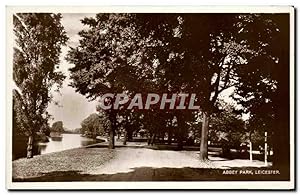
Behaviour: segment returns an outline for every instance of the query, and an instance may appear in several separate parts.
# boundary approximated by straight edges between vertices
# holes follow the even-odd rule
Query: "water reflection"
[[[48,143],[40,143],[38,147],[39,147],[39,154],[45,154],[53,152],[56,152],[69,149],[75,148],[92,144],[98,143],[100,142],[89,138],[83,137],[82,137],[78,134],[62,134],[62,139],[60,142],[59,140],[50,138]]]

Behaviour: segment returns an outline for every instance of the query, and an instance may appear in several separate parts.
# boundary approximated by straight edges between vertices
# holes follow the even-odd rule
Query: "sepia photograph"
[[[295,104],[294,51],[294,7],[287,6],[236,7],[232,6],[198,7],[108,7],[8,7],[6,8],[7,36],[7,121],[6,138],[7,148],[6,180],[8,189],[227,189],[270,189],[293,190],[295,186],[294,108]]]

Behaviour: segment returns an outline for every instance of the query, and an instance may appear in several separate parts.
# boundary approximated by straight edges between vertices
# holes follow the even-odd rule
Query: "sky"
[[[60,58],[59,70],[61,70],[67,77],[63,83],[63,87],[60,91],[60,93],[52,92],[53,98],[53,102],[49,105],[47,110],[52,116],[54,120],[50,120],[50,125],[56,121],[63,121],[64,126],[68,129],[72,129],[79,128],[81,121],[91,114],[96,112],[96,101],[92,102],[88,101],[86,97],[78,93],[76,93],[74,88],[68,86],[71,81],[69,78],[70,74],[68,69],[74,66],[74,65],[68,63],[64,58],[65,58],[70,46],[76,46],[79,42],[79,37],[78,32],[85,28],[79,20],[82,19],[86,16],[87,17],[92,17],[96,14],[62,14],[63,16],[62,21],[61,21],[69,38],[68,44],[62,48],[62,52]],[[54,101],[59,103],[59,106],[55,105]]]

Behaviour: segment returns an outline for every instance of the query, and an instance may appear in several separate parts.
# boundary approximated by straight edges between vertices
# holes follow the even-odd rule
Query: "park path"
[[[245,159],[238,159],[230,160],[210,155],[208,163],[199,161],[199,151],[183,151],[161,150],[156,150],[145,148],[120,147],[113,150],[105,148],[81,148],[73,149],[36,156],[31,159],[23,158],[13,161],[13,179],[16,181],[106,181],[157,181],[172,180],[176,181],[209,180],[214,180],[217,175],[222,175],[221,169],[226,169],[242,167],[265,167],[264,162],[260,161],[255,161],[251,162]]]
[[[88,173],[93,175],[102,174],[106,174],[127,173],[132,171],[136,168],[144,167],[159,168],[167,167],[170,168],[181,168],[185,167],[196,168],[214,168],[210,163],[204,163],[200,161],[196,158],[181,151],[160,150],[156,150],[143,148],[123,148],[121,149],[117,149],[117,156],[113,159],[107,163],[94,170],[90,170]]]

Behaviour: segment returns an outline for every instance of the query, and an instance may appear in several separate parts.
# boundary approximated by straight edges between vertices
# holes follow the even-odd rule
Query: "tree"
[[[48,121],[46,122],[45,120],[45,122],[42,126],[40,132],[47,136],[50,136],[51,129],[48,123]]]
[[[187,27],[187,32],[190,32],[190,36],[186,36],[186,47],[191,44],[190,54],[192,55],[187,58],[194,59],[192,65],[196,71],[194,77],[196,78],[195,89],[199,97],[202,97],[199,101],[203,115],[200,148],[200,160],[207,160],[208,156],[207,146],[209,125],[211,116],[218,111],[218,107],[219,95],[224,91],[235,86],[238,82],[238,77],[236,74],[236,70],[240,69],[245,62],[245,55],[251,52],[246,45],[237,42],[235,35],[237,31],[234,27],[237,15],[233,14],[223,15],[215,15],[187,16],[185,19]],[[198,28],[196,24],[201,21],[202,25],[202,28]]]
[[[22,106],[22,102],[20,93],[16,90],[13,90],[13,127],[12,138],[13,142],[12,151],[13,159],[26,156],[26,152],[27,140],[26,136],[27,132],[26,133],[28,121],[26,120],[28,120],[26,115]]]
[[[153,63],[148,63],[147,70],[151,70],[151,74],[148,75],[148,80],[151,84],[149,88],[145,88],[149,91],[160,94],[165,93],[171,94],[190,93],[194,93],[195,91],[193,87],[195,83],[195,78],[193,75],[193,66],[190,62],[192,61],[190,57],[189,47],[185,47],[186,38],[190,32],[185,31],[185,14],[145,14],[138,17],[137,22],[141,28],[141,34],[145,37],[149,36],[152,44],[150,46],[143,48],[148,59],[152,59]],[[179,111],[171,110],[160,111],[155,108],[147,113],[149,115],[148,119],[154,118],[155,123],[160,127],[155,127],[150,121],[149,125],[154,127],[156,133],[164,134],[166,130],[171,135],[171,129],[176,136],[178,144],[178,149],[182,149],[182,143],[187,130],[187,123],[193,119],[193,113],[189,110],[187,111],[183,110]],[[174,119],[176,122],[176,128],[172,128],[167,127],[169,122]],[[159,119],[163,119],[162,121],[158,121],[156,116],[160,116]]]
[[[178,49],[173,56],[179,56],[172,58],[182,64],[180,74],[180,79],[184,78],[182,83],[187,91],[195,91],[200,98],[198,101],[201,106],[201,112],[203,113],[202,132],[200,150],[200,160],[207,160],[207,139],[209,124],[209,120],[213,114],[217,112],[217,105],[221,93],[230,88],[237,89],[236,93],[243,93],[242,98],[247,98],[254,93],[258,95],[255,99],[259,101],[258,97],[263,93],[266,97],[265,101],[269,101],[272,94],[267,91],[274,91],[274,87],[283,87],[277,91],[277,97],[283,98],[275,100],[277,107],[274,111],[286,122],[279,124],[286,130],[277,132],[288,132],[287,124],[288,109],[290,107],[287,105],[288,73],[287,69],[288,59],[288,31],[287,20],[288,16],[284,17],[281,15],[266,15],[266,16],[251,14],[242,15],[236,14],[216,15],[202,14],[182,14],[180,22],[179,35],[177,41]],[[276,66],[276,61],[281,58],[284,62],[280,66]],[[284,49],[274,44],[283,43]],[[287,142],[288,140],[288,133],[283,134]],[[284,76],[280,76],[279,71],[285,72]],[[263,104],[253,104],[259,107]],[[171,48],[174,48],[173,44],[169,44]],[[275,65],[274,70],[269,68]],[[247,91],[249,94],[244,93],[240,91]],[[277,81],[280,85],[274,85]],[[201,28],[197,25],[201,23]],[[263,67],[262,64],[268,64]],[[278,138],[281,136],[274,136]]]
[[[236,99],[251,113],[253,120],[260,121],[258,124],[264,124],[271,131],[273,131],[273,165],[284,170],[289,174],[290,155],[289,136],[290,129],[289,126],[289,113],[290,109],[289,102],[289,94],[290,90],[289,83],[289,50],[290,46],[289,27],[289,14],[263,14],[259,15],[245,15],[241,16],[239,26],[242,30],[238,37],[241,41],[246,39],[252,50],[259,51],[249,59],[245,72],[239,72],[241,79],[240,85],[236,88]]]
[[[238,83],[238,79],[236,75],[236,70],[240,68],[245,62],[244,54],[251,53],[246,44],[238,43],[234,35],[237,31],[234,25],[235,24],[237,15],[233,14],[213,14],[185,14],[163,15],[158,15],[151,16],[156,18],[152,20],[148,19],[143,28],[151,32],[154,38],[162,42],[161,44],[157,44],[155,48],[150,50],[156,58],[159,64],[163,89],[175,93],[183,92],[186,93],[196,93],[198,98],[197,102],[202,106],[200,111],[203,115],[201,143],[200,148],[200,160],[207,160],[207,148],[209,119],[217,110],[217,104],[219,96],[222,92],[234,86]],[[184,115],[180,114],[177,118],[179,127],[178,130],[185,129],[187,119],[181,118]],[[188,120],[192,118],[191,112],[186,112]]]
[[[236,109],[236,106],[223,102],[219,103],[220,111],[212,115],[211,118],[209,130],[209,135],[210,141],[214,142],[215,143],[220,143],[222,144],[223,154],[225,155],[229,155],[230,149],[231,148],[239,148],[240,144],[247,141],[245,125],[244,126],[245,122],[242,120],[240,111]]]
[[[30,158],[33,156],[32,147],[34,140],[35,133],[40,130],[40,127],[48,120],[49,115],[46,111],[48,104],[52,99],[50,91],[55,85],[59,90],[65,77],[61,72],[57,70],[59,66],[59,55],[61,52],[61,45],[66,45],[67,37],[63,27],[60,22],[61,18],[61,14],[31,13],[18,13],[13,16],[13,19],[16,47],[14,47],[13,66],[13,79],[20,92],[18,96],[22,111],[18,110],[23,113],[19,121],[22,125],[28,137],[27,157]]]
[[[14,135],[24,135],[24,137],[27,133],[26,130],[28,127],[28,120],[27,116],[25,112],[25,108],[22,104],[22,97],[20,93],[16,90],[14,88],[13,93],[13,129]]]
[[[275,130],[273,140],[282,144],[275,144],[274,153],[280,153],[275,158],[276,163],[280,162],[283,167],[289,165],[289,152],[286,152],[288,147],[281,147],[289,142],[289,95],[289,74],[288,70],[289,60],[289,15],[275,14],[225,14],[179,14],[174,16],[154,15],[158,18],[145,20],[143,29],[153,34],[154,40],[162,41],[150,50],[157,59],[162,77],[169,88],[175,91],[195,92],[199,98],[198,102],[201,106],[201,110],[203,114],[202,131],[200,150],[200,160],[207,160],[207,140],[210,117],[219,111],[217,106],[221,94],[228,89],[235,89],[234,95],[241,95],[238,103],[244,106],[246,112],[250,111],[271,125],[275,118],[276,127],[270,128]],[[267,113],[268,117],[262,118],[258,113],[263,114]],[[279,43],[283,47],[278,47]]]
[[[175,76],[172,72],[170,67],[164,70],[163,66],[160,66],[160,60],[165,66],[169,66],[172,62],[164,63],[169,57],[169,47],[164,47],[168,39],[176,35],[172,32],[178,25],[178,21],[176,17],[165,14],[156,15],[148,14],[97,14],[95,18],[86,18],[82,20],[83,24],[90,26],[89,30],[82,31],[78,34],[82,37],[80,44],[77,48],[72,48],[68,55],[67,60],[76,65],[71,70],[72,85],[80,93],[87,96],[90,99],[95,99],[106,93],[124,93],[129,96],[139,93],[145,94],[151,92],[157,93],[166,92],[173,93],[180,92],[180,81],[170,80],[169,77]],[[120,107],[119,110],[106,110],[112,124],[111,139],[109,147],[113,148],[113,139],[117,124],[116,118],[127,113],[127,117],[129,112],[123,112]],[[154,115],[160,115],[160,111],[153,109],[150,111]],[[163,25],[170,25],[167,23],[160,23],[164,21],[172,23],[171,27]],[[114,102],[115,96],[110,100]],[[157,128],[153,131],[157,131],[161,128]],[[161,39],[156,35],[160,34]],[[160,124],[166,125],[166,122]],[[148,113],[145,115],[152,115]]]
[[[97,136],[102,135],[103,135],[110,130],[110,123],[108,119],[105,115],[104,113],[101,115],[94,113],[90,115],[85,119],[81,122],[81,129],[82,133],[91,138],[96,139]]]
[[[127,140],[132,141],[134,132],[138,132],[141,128],[141,120],[142,116],[141,113],[137,112],[133,112],[130,110],[125,110],[119,113],[120,121],[118,126],[126,131],[123,133],[127,134],[124,136],[124,145],[125,145]]]
[[[64,132],[63,122],[61,121],[57,121],[53,123],[51,128],[51,132],[55,132],[62,133]]]
[[[193,121],[195,115],[202,114],[202,124],[200,154],[200,160],[208,160],[208,137],[210,120],[219,110],[218,106],[222,93],[229,89],[235,89],[235,94],[239,94],[243,98],[248,99],[254,92],[258,98],[260,93],[264,93],[266,97],[273,94],[274,81],[280,83],[279,90],[275,90],[281,98],[286,93],[287,73],[282,65],[271,71],[268,67],[276,62],[278,58],[285,59],[285,66],[288,58],[287,52],[280,49],[272,50],[276,41],[280,42],[275,22],[270,22],[270,18],[274,18],[283,29],[288,29],[280,16],[267,15],[267,18],[257,14],[125,14],[97,14],[95,18],[85,18],[82,22],[90,27],[80,33],[81,38],[79,47],[72,48],[68,55],[68,60],[76,66],[71,69],[72,86],[80,93],[91,99],[95,99],[99,96],[108,93],[124,93],[130,96],[138,92],[143,94],[151,92],[159,94],[164,93],[196,93],[197,98],[196,102],[201,106],[200,110],[182,112],[162,111],[155,108],[143,114],[143,124],[153,133],[161,133],[165,131],[169,120],[176,118],[178,135],[185,134],[180,131],[186,129],[189,122]],[[111,139],[117,126],[116,118],[122,114],[122,106],[117,110],[106,110],[112,124]],[[282,109],[288,117],[288,105],[282,106],[279,99],[275,100],[277,107],[273,111],[283,118]],[[285,72],[284,79],[279,76],[280,70]],[[287,122],[279,124],[287,130]],[[180,148],[181,140],[180,135],[177,143]],[[287,50],[287,40],[283,39]],[[287,133],[284,133],[285,141],[288,137]],[[109,101],[114,102],[115,96]],[[262,63],[268,65],[262,68]],[[256,104],[260,108],[261,102]],[[109,146],[113,148],[113,142]],[[249,75],[251,79],[247,80]],[[257,85],[258,81],[261,85]]]
[[[72,131],[76,134],[84,134],[84,130],[83,132],[82,128],[76,128]]]
[[[77,89],[75,90],[93,100],[106,93],[113,93],[113,98],[109,101],[114,102],[116,93],[124,93],[130,95],[143,89],[143,84],[149,74],[145,66],[151,59],[146,60],[143,50],[144,46],[150,41],[140,36],[138,32],[139,27],[134,22],[134,14],[97,14],[95,18],[86,18],[82,20],[83,24],[88,26],[89,30],[82,30],[79,34],[82,38],[78,47],[72,48],[68,54],[67,60],[76,66],[70,69],[72,82],[71,86]],[[105,110],[111,123],[109,148],[114,149],[114,137],[117,126],[118,111],[114,109]]]

